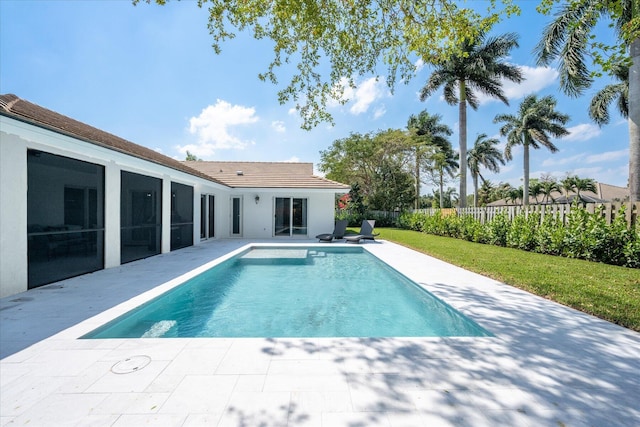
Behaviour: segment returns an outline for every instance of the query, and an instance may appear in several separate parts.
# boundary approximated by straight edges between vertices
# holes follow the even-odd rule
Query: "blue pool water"
[[[252,248],[226,261],[88,334],[82,338],[198,337],[422,337],[445,336],[492,336],[488,332],[360,247],[327,247]]]

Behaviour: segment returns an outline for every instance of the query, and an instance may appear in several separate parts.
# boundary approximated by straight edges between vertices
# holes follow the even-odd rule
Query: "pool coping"
[[[306,425],[335,426],[356,424],[369,425],[494,425],[605,424],[632,425],[640,423],[640,411],[634,401],[640,390],[640,338],[639,334],[389,242],[366,242],[364,248],[496,336],[481,338],[395,338],[233,339],[223,338],[104,340],[80,340],[76,338],[115,317],[115,312],[139,305],[143,295],[149,300],[177,284],[178,278],[205,268],[205,258],[214,256],[210,263],[222,262],[250,244],[288,246],[285,242],[261,241],[216,240],[191,248],[58,283],[49,290],[36,290],[0,300],[0,343],[4,349],[20,337],[34,342],[0,360],[0,425],[30,421],[31,425],[134,425],[146,422],[168,425]],[[138,372],[121,376],[112,372],[113,365],[138,355],[147,355],[151,362]],[[38,316],[41,324],[71,325],[42,339],[37,333]],[[123,302],[108,293],[116,278]],[[156,277],[158,284],[146,290],[140,281]],[[76,322],[73,313],[74,303],[84,320]],[[60,413],[61,403],[70,409]]]

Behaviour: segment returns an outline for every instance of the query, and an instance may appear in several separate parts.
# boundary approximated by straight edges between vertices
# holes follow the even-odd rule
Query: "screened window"
[[[155,255],[161,253],[161,232],[162,180],[160,179],[134,173],[121,171],[121,263],[126,263],[135,260]]]
[[[194,193],[193,187],[187,185],[171,182],[171,250],[174,250],[193,245],[193,243]]]
[[[27,194],[28,288],[33,288],[53,282],[104,268],[104,166],[94,164],[35,150],[27,150],[27,168],[28,190]]]

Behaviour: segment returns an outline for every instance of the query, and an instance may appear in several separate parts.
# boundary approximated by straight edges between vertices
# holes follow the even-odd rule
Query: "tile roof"
[[[265,162],[236,162],[214,161],[189,161],[184,163],[222,182],[229,187],[238,188],[299,188],[349,190],[350,186],[321,177],[313,175],[313,163]]]
[[[135,144],[124,139],[42,107],[11,94],[0,95],[0,115],[3,115],[88,142],[177,170],[195,176],[224,185],[213,177],[191,168],[184,163],[145,147]]]
[[[629,188],[616,186],[604,183],[596,182],[596,192],[588,191],[580,191],[581,200],[586,203],[606,203],[620,201],[629,201]],[[552,200],[549,203],[561,204],[572,203],[577,196],[574,192],[568,196],[562,191],[554,191],[550,196]],[[517,204],[512,201],[509,204],[506,199],[501,199],[488,204],[487,206],[505,206]],[[538,196],[538,201],[532,196],[530,196],[530,205],[543,203],[544,196]]]

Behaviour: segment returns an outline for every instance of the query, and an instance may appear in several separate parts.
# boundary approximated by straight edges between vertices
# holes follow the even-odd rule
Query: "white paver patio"
[[[79,340],[79,336],[176,284],[176,278],[220,257],[225,257],[250,242],[239,240],[219,240],[52,284],[0,300],[0,425],[59,426],[331,426],[640,426],[640,334],[617,326],[389,242],[366,242],[368,250],[496,335],[484,338],[384,338],[234,339],[196,338]],[[113,366],[126,359],[148,362],[132,373],[120,374]]]

